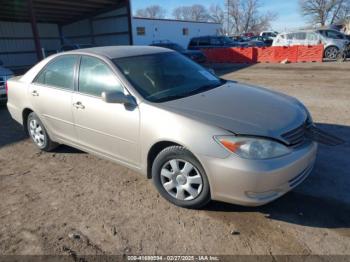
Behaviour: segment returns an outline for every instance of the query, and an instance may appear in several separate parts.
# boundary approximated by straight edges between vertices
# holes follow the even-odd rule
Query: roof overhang
[[[128,0],[51,0],[32,0],[33,4],[33,9],[35,16],[37,22],[61,24],[61,25],[68,24],[106,12],[122,6],[130,5]],[[27,0],[0,0],[0,21],[25,22],[30,22],[29,1]]]

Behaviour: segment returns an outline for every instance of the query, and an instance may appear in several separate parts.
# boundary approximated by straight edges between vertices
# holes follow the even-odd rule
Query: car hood
[[[307,120],[307,113],[302,104],[292,97],[262,88],[249,85],[232,82],[229,82],[217,88],[195,95],[159,104],[159,106],[169,111],[212,125],[228,130],[236,134],[253,135],[257,136],[270,137],[281,140],[281,135],[302,125]]]

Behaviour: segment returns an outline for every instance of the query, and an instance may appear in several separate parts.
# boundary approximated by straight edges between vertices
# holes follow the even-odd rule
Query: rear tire
[[[27,127],[28,133],[33,142],[39,149],[47,152],[51,151],[58,146],[58,144],[52,141],[49,136],[43,124],[37,115],[33,112],[29,114],[27,121]]]
[[[186,208],[198,209],[204,206],[211,200],[209,182],[205,172],[202,166],[192,153],[183,147],[179,146],[171,146],[161,151],[155,159],[152,166],[152,178],[155,186],[160,194],[168,201],[178,206]]]

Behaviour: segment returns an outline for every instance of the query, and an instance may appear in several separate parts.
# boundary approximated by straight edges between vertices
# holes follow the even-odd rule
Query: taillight
[[[5,86],[6,94],[8,94],[8,81],[5,81]]]

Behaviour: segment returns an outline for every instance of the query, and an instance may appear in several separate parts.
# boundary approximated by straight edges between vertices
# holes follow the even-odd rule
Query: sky
[[[261,7],[259,10],[263,12],[268,11],[274,12],[278,15],[277,19],[273,23],[272,21],[271,30],[282,31],[286,31],[302,27],[306,25],[307,21],[300,14],[298,0],[260,0]],[[156,4],[161,6],[167,10],[167,17],[170,17],[173,9],[180,5],[184,5],[201,4],[209,8],[213,4],[217,4],[224,5],[225,0],[162,0],[132,0],[132,7],[134,14],[137,9],[148,7],[147,6]]]

